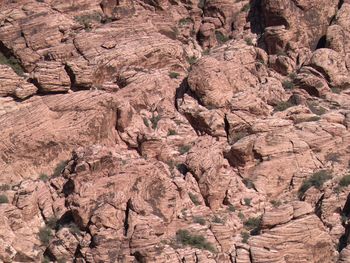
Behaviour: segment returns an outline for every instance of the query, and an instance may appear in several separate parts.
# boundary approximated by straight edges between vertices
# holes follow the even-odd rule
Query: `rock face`
[[[1,1],[0,13],[0,262],[123,262],[240,263],[349,262],[350,177],[349,172],[350,119],[349,28],[350,6],[348,1],[298,1],[164,0],[132,0],[21,1]]]

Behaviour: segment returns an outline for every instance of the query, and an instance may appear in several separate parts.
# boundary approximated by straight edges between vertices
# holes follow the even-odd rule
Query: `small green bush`
[[[244,204],[247,206],[251,206],[251,198],[244,198]]]
[[[183,229],[176,231],[176,238],[177,242],[181,243],[182,245],[194,247],[195,248],[207,250],[212,252],[215,253],[216,251],[214,247],[211,243],[206,240],[206,238],[201,235],[193,235],[187,230],[181,230]]]
[[[224,222],[224,220],[219,217],[215,215],[212,221],[214,223],[223,224]]]
[[[244,220],[245,218],[244,214],[241,212],[240,213],[239,211],[238,216],[241,220]]]
[[[245,221],[244,224],[245,228],[249,230],[253,230],[254,229],[259,228],[261,221],[261,217],[251,217]]]
[[[191,146],[187,145],[182,145],[184,146],[180,146],[178,150],[180,154],[181,155],[182,155],[188,152],[191,148]]]
[[[8,197],[6,195],[2,194],[1,196],[0,194],[0,204],[9,203]]]
[[[47,226],[43,226],[45,227],[40,228],[38,235],[40,240],[42,244],[46,246],[49,245],[50,242],[53,236],[51,229]]]
[[[233,212],[237,211],[236,210],[236,209],[231,203],[228,207],[228,211]]]
[[[143,121],[146,127],[149,127],[150,125],[148,119],[145,117],[143,117]]]
[[[197,223],[201,225],[205,225],[206,224],[206,220],[202,217],[194,217],[193,220],[194,223]]]
[[[218,42],[218,43],[222,44],[228,41],[229,39],[229,37],[225,36],[222,32],[218,31],[215,31],[215,35]]]
[[[179,73],[175,72],[169,72],[169,77],[173,79],[177,79],[180,75]]]
[[[6,65],[12,68],[15,73],[20,76],[23,76],[24,72],[24,71],[18,59],[11,55],[12,56],[6,56],[2,53],[0,51],[0,64]]]
[[[326,170],[320,170],[320,171],[313,173],[311,177],[305,180],[299,189],[299,196],[301,197],[307,190],[313,186],[314,187],[318,189],[320,189],[326,181],[327,181],[332,178],[330,171]]]
[[[248,189],[251,189],[255,187],[253,181],[252,180],[248,178],[245,178],[244,177],[243,182]]]
[[[46,223],[46,227],[47,226],[52,229],[55,229],[57,227],[58,219],[58,218],[54,216],[49,218],[48,219]]]
[[[50,263],[51,262],[49,258],[45,256],[42,260],[41,262],[44,263]]]
[[[308,102],[307,104],[311,112],[312,112],[317,115],[323,115],[326,111],[326,109],[321,106],[319,106],[317,102]]]
[[[325,157],[326,160],[332,162],[340,162],[339,157],[340,159],[340,155],[337,153],[328,153]]]
[[[81,231],[79,227],[73,222],[74,223],[70,223],[68,226],[71,233],[77,235],[81,235]]]
[[[280,200],[271,200],[270,202],[273,206],[274,207],[276,208],[280,206],[282,203]]]
[[[190,57],[188,57],[187,60],[187,62],[191,65],[195,64],[197,60],[198,59],[194,56]]]
[[[172,136],[177,134],[175,130],[171,129],[169,129],[167,134],[168,136]]]
[[[293,82],[292,82],[289,80],[284,80],[282,83],[282,85],[285,90],[289,90],[294,88],[294,86]]]
[[[0,191],[7,191],[11,189],[10,185],[6,184],[2,184],[0,187]]]
[[[191,193],[188,193],[191,200],[196,206],[200,205],[200,201],[199,201],[197,196]]]
[[[248,239],[250,238],[250,234],[247,232],[242,232],[241,235],[243,244],[244,243],[248,243]]]
[[[294,106],[291,102],[287,101],[286,102],[282,101],[280,102],[279,102],[274,106],[274,110],[277,111],[283,111],[293,106]]]
[[[151,117],[150,121],[152,124],[152,128],[155,129],[157,128],[158,124],[159,120],[160,122],[161,117],[158,113],[158,115],[154,115],[154,113],[152,113],[152,117]]]
[[[246,44],[252,46],[253,44],[253,42],[251,38],[247,37],[243,40],[245,40]]]
[[[68,163],[68,161],[62,161],[60,162],[59,162],[55,168],[53,173],[51,177],[55,178],[56,177],[60,176],[60,175],[64,170],[65,167]]]
[[[241,8],[241,12],[245,12],[249,11],[250,7],[250,4],[248,3],[246,4]]]
[[[180,19],[178,23],[183,26],[188,24],[193,23],[193,22],[192,18],[188,17],[186,18],[184,18]]]
[[[339,186],[342,187],[348,187],[346,186],[350,185],[350,174],[343,176],[339,182]]]
[[[49,179],[48,175],[43,173],[42,172],[39,176],[39,179],[44,182],[47,182]]]

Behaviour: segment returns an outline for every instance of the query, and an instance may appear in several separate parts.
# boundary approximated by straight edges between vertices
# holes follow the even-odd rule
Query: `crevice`
[[[1,41],[0,42],[0,64],[3,64],[8,66],[12,68],[17,75],[22,76],[26,72],[20,61],[8,47]]]
[[[131,199],[129,199],[126,204],[125,216],[124,223],[124,236],[126,237],[128,233],[129,227],[129,215],[131,207]]]
[[[316,49],[326,48],[327,44],[327,40],[326,35],[323,35],[319,40],[317,44],[315,49],[318,50]]]

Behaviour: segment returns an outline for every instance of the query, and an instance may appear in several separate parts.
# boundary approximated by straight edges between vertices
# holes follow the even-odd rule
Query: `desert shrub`
[[[241,8],[241,12],[245,12],[249,11],[250,7],[250,4],[248,3],[246,4]]]
[[[243,232],[241,233],[242,241],[243,243],[247,243],[249,238],[250,238],[250,234],[247,232]]]
[[[0,52],[0,64],[6,65],[12,68],[17,75],[22,76],[23,76],[24,71],[18,59],[11,55],[9,55],[7,56]]]
[[[168,136],[172,136],[177,134],[175,130],[171,129],[169,129],[167,134]]]
[[[91,28],[91,23],[95,21],[100,23],[102,20],[102,15],[97,12],[93,12],[95,13],[80,15],[75,17],[75,21],[82,25],[86,30],[90,30]]]
[[[328,153],[325,157],[326,160],[329,161],[333,162],[337,162],[341,161],[339,159],[340,155],[337,153]]]
[[[276,208],[280,206],[282,203],[280,200],[271,200],[270,202],[273,206],[274,207]]]
[[[53,173],[52,176],[54,178],[59,176],[63,171],[65,167],[68,163],[68,161],[62,161],[60,162],[59,162],[55,168]]]
[[[274,106],[274,110],[277,111],[283,111],[293,106],[294,106],[291,102],[287,101],[283,102],[285,101],[281,101],[279,102]]]
[[[202,217],[194,217],[193,220],[194,223],[197,223],[201,225],[205,225],[206,223],[205,219]]]
[[[312,112],[317,115],[323,115],[326,111],[326,109],[321,106],[318,105],[317,102],[308,102],[307,104],[309,108],[311,111]]]
[[[213,223],[223,224],[224,222],[224,220],[219,217],[215,215],[213,219],[212,220]]]
[[[149,123],[148,119],[145,117],[143,117],[143,121],[146,127],[149,127],[150,126]]]
[[[47,182],[49,179],[48,175],[43,173],[42,172],[39,176],[39,179],[44,182]]]
[[[331,173],[327,170],[320,170],[320,171],[313,173],[311,177],[305,180],[299,189],[299,196],[301,197],[309,188],[314,187],[318,189],[320,189],[326,181],[327,181],[332,178],[332,177]]]
[[[187,61],[190,65],[194,65],[192,64],[196,63],[197,59],[195,56],[192,56],[187,58]]]
[[[284,80],[282,83],[283,88],[287,90],[289,89],[293,89],[294,87],[294,85],[292,81],[288,80]]]
[[[53,236],[51,229],[47,226],[43,226],[45,227],[40,228],[38,235],[40,240],[43,245],[47,246],[50,242]]]
[[[74,223],[70,223],[68,226],[69,230],[72,234],[78,235],[81,235],[81,231],[79,227],[73,222]]]
[[[11,189],[10,185],[6,184],[2,184],[0,187],[0,191],[7,191]]]
[[[189,196],[191,200],[196,206],[200,205],[200,201],[199,201],[197,196],[191,193],[189,193]]]
[[[46,226],[52,229],[55,229],[57,227],[58,219],[58,218],[54,216],[49,218],[48,219],[46,223]]]
[[[247,37],[243,40],[245,40],[246,44],[251,46],[252,44],[253,46],[253,42],[251,38]]]
[[[178,25],[183,25],[181,26],[186,25],[192,23],[193,23],[193,22],[192,18],[188,17],[186,18],[181,18],[178,23],[180,24]]]
[[[179,73],[175,72],[169,72],[169,77],[173,79],[177,79],[180,75]]]
[[[182,155],[188,152],[191,148],[191,146],[187,145],[182,145],[184,146],[180,146],[178,150],[180,154],[181,155]]]
[[[236,209],[231,203],[228,207],[228,211],[233,212],[237,211],[236,210]]]
[[[244,220],[245,218],[244,214],[241,212],[240,213],[239,211],[238,216],[241,220]]]
[[[49,258],[45,256],[42,260],[41,262],[44,263],[50,263],[51,262]]]
[[[7,196],[3,194],[1,194],[0,197],[0,204],[8,203],[9,201]]]
[[[160,122],[161,117],[158,113],[158,115],[156,115],[153,113],[152,112],[152,117],[150,119],[151,125],[152,123],[152,128],[155,129],[157,128],[158,124],[159,120]]]
[[[244,203],[246,206],[250,206],[251,204],[251,198],[244,198]]]
[[[188,230],[181,230],[183,229],[176,231],[176,238],[177,242],[181,243],[182,245],[194,247],[200,249],[209,250],[207,251],[215,252],[215,248],[214,247],[211,243],[206,240],[206,238],[201,235],[195,235],[191,234]]]
[[[254,229],[259,228],[261,221],[261,217],[251,217],[247,219],[244,223],[245,228],[249,230],[250,230]]]
[[[246,131],[244,130],[242,131],[238,131],[231,135],[230,134],[230,139],[231,143],[234,143],[245,137],[249,135],[250,134]]]
[[[248,189],[251,189],[255,187],[253,181],[252,180],[248,178],[245,178],[244,177],[243,182]]]
[[[227,42],[229,39],[229,37],[225,36],[222,32],[218,31],[215,31],[215,35],[217,40],[220,44]]]
[[[344,176],[340,179],[339,184],[340,187],[348,187],[346,186],[350,185],[350,174],[348,174]]]

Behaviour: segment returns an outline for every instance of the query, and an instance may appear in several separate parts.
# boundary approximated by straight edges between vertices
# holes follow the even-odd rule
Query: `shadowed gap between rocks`
[[[338,249],[339,252],[343,250],[348,244],[348,242],[347,242],[350,232],[350,228],[348,224],[346,225],[344,225],[345,230],[343,235],[339,238]],[[345,219],[349,219],[348,218],[350,214],[350,194],[349,194],[346,201],[344,206],[342,210],[342,216],[347,218]],[[345,220],[347,221],[349,220]]]

